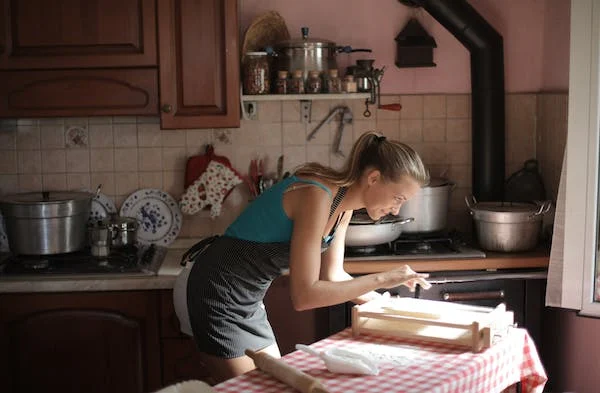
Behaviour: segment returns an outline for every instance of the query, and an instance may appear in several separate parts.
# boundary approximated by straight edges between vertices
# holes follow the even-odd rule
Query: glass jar
[[[320,77],[319,71],[310,71],[308,76],[306,89],[306,93],[312,94],[316,94],[321,93],[322,89],[322,81]]]
[[[302,70],[295,70],[292,78],[290,81],[288,88],[288,93],[291,94],[303,94],[305,91],[304,83],[303,72]]]
[[[357,91],[357,84],[354,79],[354,75],[346,75],[344,80],[343,87],[343,91],[347,93],[356,93]]]
[[[342,91],[342,85],[341,80],[338,75],[338,70],[336,69],[330,69],[328,75],[329,73],[329,77],[327,79],[327,86],[326,91],[329,93],[341,93]]]
[[[244,94],[251,95],[266,94],[270,93],[270,78],[268,57],[267,52],[247,52],[244,59],[243,70],[243,86]]]
[[[288,71],[283,70],[279,70],[281,71],[278,71],[278,77],[276,81],[275,82],[275,87],[274,92],[277,94],[287,94],[288,92],[288,84],[289,82],[287,77],[288,75]]]

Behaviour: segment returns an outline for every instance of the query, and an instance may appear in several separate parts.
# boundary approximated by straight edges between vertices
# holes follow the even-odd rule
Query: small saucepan
[[[414,217],[405,218],[392,215],[388,215],[376,221],[372,220],[363,208],[354,212],[346,232],[345,243],[346,246],[370,246],[387,243],[395,240],[401,235],[403,225],[414,221]]]
[[[109,231],[111,239],[110,244],[112,248],[117,248],[135,245],[137,240],[137,232],[139,224],[135,218],[129,217],[122,217],[112,213],[107,219],[103,221]]]

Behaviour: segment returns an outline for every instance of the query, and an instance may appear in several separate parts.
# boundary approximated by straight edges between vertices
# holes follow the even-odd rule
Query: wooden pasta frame
[[[455,345],[467,348],[474,352],[479,352],[493,345],[495,337],[504,336],[510,327],[514,326],[514,315],[512,311],[507,311],[504,302],[495,307],[486,307],[467,305],[440,301],[410,298],[392,298],[390,299],[379,299],[360,305],[354,306],[352,310],[352,333],[354,337],[364,333],[370,333],[387,335]]]

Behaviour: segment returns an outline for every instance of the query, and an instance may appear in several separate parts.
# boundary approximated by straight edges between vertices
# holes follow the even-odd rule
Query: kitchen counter
[[[116,275],[89,275],[41,276],[29,277],[25,279],[0,277],[0,293],[61,292],[84,291],[143,290],[160,289],[169,289],[173,287],[175,280],[181,269],[180,263],[181,257],[186,250],[201,239],[195,238],[182,238],[175,241],[170,247],[157,275],[153,276],[128,276],[120,274]],[[464,259],[424,260],[412,260],[396,259],[392,256],[388,259],[350,258],[345,261],[345,270],[351,274],[366,274],[388,270],[408,263],[416,271],[421,272],[444,271],[462,271],[518,269],[547,268],[549,260],[549,252],[541,249],[526,253],[488,253],[487,258]]]

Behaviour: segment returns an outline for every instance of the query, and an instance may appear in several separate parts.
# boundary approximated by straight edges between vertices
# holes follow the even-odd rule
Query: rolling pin
[[[246,348],[245,354],[254,360],[256,367],[269,374],[284,383],[298,390],[303,393],[328,393],[324,386],[315,378],[289,365],[283,361],[263,352],[256,352]]]

